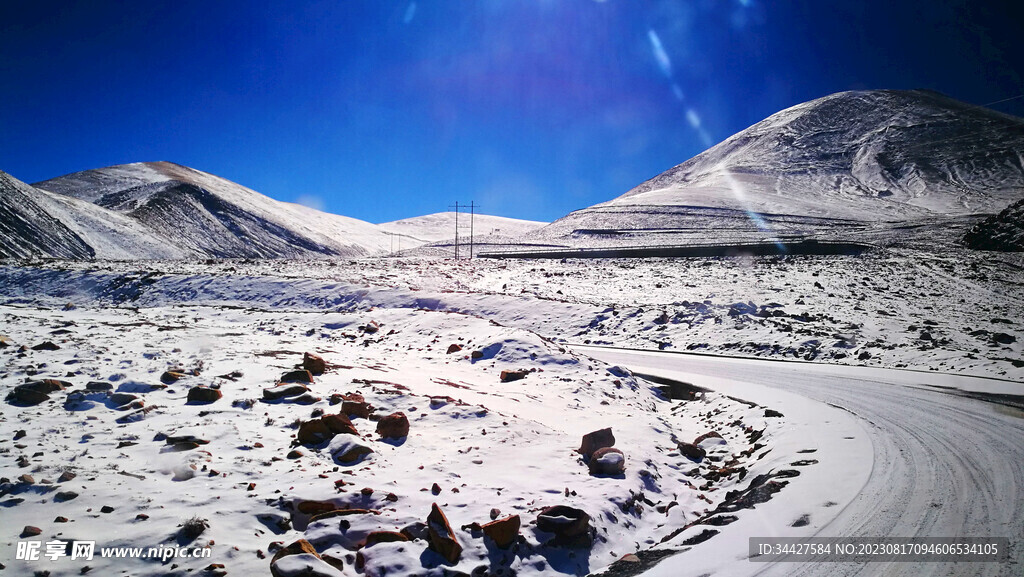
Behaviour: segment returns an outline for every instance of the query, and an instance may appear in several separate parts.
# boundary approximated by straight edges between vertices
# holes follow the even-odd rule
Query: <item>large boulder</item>
[[[189,390],[187,398],[189,403],[202,404],[206,404],[214,402],[220,399],[223,395],[219,389],[215,389],[205,386],[200,385],[194,387]]]
[[[588,466],[590,474],[618,475],[623,473],[625,469],[625,457],[621,450],[611,447],[604,447],[593,452],[588,462]]]
[[[537,520],[537,528],[542,531],[554,534],[554,538],[547,544],[558,546],[585,547],[592,545],[590,533],[590,516],[583,510],[564,505],[559,505],[546,508],[539,513]]]
[[[347,416],[339,414],[331,414],[304,422],[300,425],[297,436],[300,443],[309,444],[317,444],[331,439],[338,434],[349,434],[358,436],[358,432]]]
[[[313,375],[318,376],[323,374],[326,370],[327,366],[325,361],[321,356],[307,352],[305,352],[303,359],[302,368]]]
[[[279,382],[284,383],[300,383],[311,384],[315,382],[310,371],[305,369],[297,370],[286,373],[279,379]]]
[[[581,446],[577,451],[585,457],[589,459],[593,453],[599,449],[607,447],[612,447],[615,443],[615,439],[611,428],[607,428],[594,431],[583,436]]]
[[[368,419],[373,409],[372,405],[370,403],[363,401],[349,401],[347,400],[342,402],[341,412],[344,414],[361,418]]]
[[[382,438],[403,438],[409,435],[410,425],[407,416],[402,412],[396,412],[382,418],[377,424],[376,431]]]
[[[517,541],[521,525],[521,521],[519,515],[513,515],[504,518],[495,520],[485,524],[481,527],[484,534],[496,543],[499,548],[507,548]]]
[[[433,503],[431,512],[427,518],[428,540],[428,548],[438,553],[450,563],[456,563],[461,555],[462,549],[446,517],[437,504]]]
[[[362,442],[358,436],[347,434],[337,434],[331,441],[328,447],[328,450],[334,459],[341,464],[349,464],[356,463],[366,455],[374,452],[372,448]]]
[[[304,384],[290,384],[282,383],[273,387],[264,389],[263,392],[263,399],[266,401],[275,401],[292,397],[297,397],[309,391]]]

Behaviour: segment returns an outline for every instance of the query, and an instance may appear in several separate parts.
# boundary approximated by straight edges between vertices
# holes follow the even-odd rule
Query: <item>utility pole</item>
[[[455,260],[458,260],[459,256],[459,252],[458,250],[459,246],[458,239],[458,226],[459,204],[457,200],[454,206],[455,212],[455,235],[454,239],[455,253]],[[449,208],[452,208],[450,204]]]
[[[474,239],[473,228],[475,216],[475,201],[471,201],[470,207],[471,209],[471,216],[470,239],[470,245],[469,258],[471,261],[473,257]]]

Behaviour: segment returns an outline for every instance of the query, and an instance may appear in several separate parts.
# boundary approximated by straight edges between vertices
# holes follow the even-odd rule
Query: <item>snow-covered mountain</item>
[[[25,257],[44,254],[64,258],[87,258],[94,255],[93,250],[82,239],[44,208],[44,193],[0,171],[0,256]]]
[[[897,91],[882,90],[838,93],[783,110],[612,200],[569,214],[533,235],[577,245],[612,240],[626,244],[851,236],[876,237],[884,230],[955,220],[976,220],[978,215],[995,213],[1024,195],[1024,119],[969,105],[930,91]]]
[[[166,162],[121,165],[76,173],[34,184],[70,205],[65,199],[83,201],[102,210],[108,221],[111,214],[129,219],[182,255],[204,255],[218,257],[262,257],[266,258],[332,256],[358,257],[382,252],[389,247],[390,237],[374,225],[360,220],[321,212],[301,205],[277,201],[231,181],[197,170]],[[139,256],[96,246],[96,256],[111,258],[131,258]],[[146,253],[142,258],[162,258],[175,255]],[[88,236],[95,228],[86,224],[82,235]],[[82,221],[84,211],[79,211],[71,218]]]
[[[378,226],[387,231],[420,240],[425,243],[451,240],[455,238],[456,212],[443,212],[382,223]],[[487,237],[517,237],[538,230],[549,223],[480,214],[474,214],[472,218],[472,233],[483,240]],[[459,237],[468,237],[470,233],[471,214],[459,212],[458,217]]]

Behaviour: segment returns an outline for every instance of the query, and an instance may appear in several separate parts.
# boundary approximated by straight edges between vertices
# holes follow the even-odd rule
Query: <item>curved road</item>
[[[988,380],[906,371],[632,351],[578,346],[590,356],[647,373],[678,372],[732,380],[777,388],[848,410],[862,420],[873,447],[873,465],[864,487],[854,500],[816,533],[821,537],[917,536],[924,537],[1009,537],[1010,563],[775,563],[732,562],[714,575],[945,576],[1024,575],[1024,411],[935,389],[936,384],[966,388],[997,388],[1024,395],[1024,385]],[[665,560],[651,572],[688,575],[685,553]],[[728,527],[715,539],[728,538]]]

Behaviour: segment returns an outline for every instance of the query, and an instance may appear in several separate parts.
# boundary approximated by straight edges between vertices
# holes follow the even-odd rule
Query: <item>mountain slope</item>
[[[964,237],[964,243],[971,248],[978,250],[989,250],[1009,252],[1024,252],[1024,198],[1006,208],[997,215],[986,219],[972,228]]]
[[[277,201],[233,182],[207,173],[166,162],[121,165],[75,173],[35,184],[41,189],[88,202],[136,221],[184,253],[200,254],[218,257],[283,258],[322,256],[358,257],[382,252],[390,245],[388,235],[370,223],[346,217],[324,213],[299,205]]]
[[[40,203],[43,193],[1,171],[0,172],[0,257],[12,257],[53,256],[63,258],[88,258],[93,256],[94,252],[91,247],[58,219],[48,212]]]
[[[938,221],[970,219],[979,214],[992,214],[1018,198],[1024,185],[1024,120],[963,103],[930,91],[857,91],[836,94],[785,109],[610,201],[572,213],[538,232],[538,237],[571,239],[576,243],[628,237],[635,242],[758,240],[806,236],[869,235],[895,223],[934,223]]]

